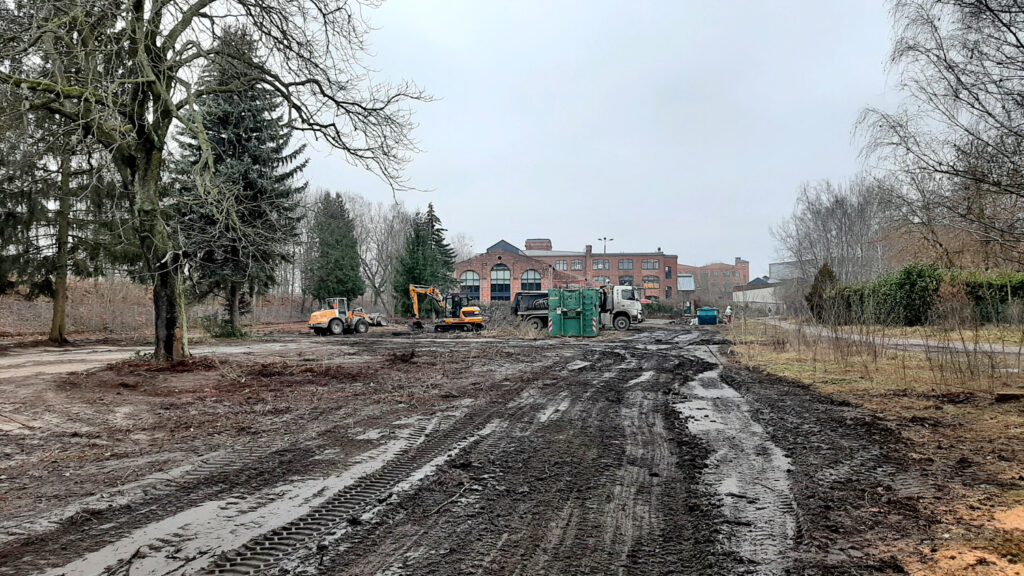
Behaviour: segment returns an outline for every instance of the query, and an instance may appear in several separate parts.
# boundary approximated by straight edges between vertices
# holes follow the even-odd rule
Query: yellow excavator
[[[418,296],[422,294],[431,298],[441,307],[443,314],[443,322],[437,323],[434,327],[435,332],[468,331],[480,331],[484,329],[484,318],[479,307],[469,305],[470,298],[457,293],[452,293],[445,296],[436,287],[415,285],[409,284],[409,292],[413,307],[414,318],[412,326],[415,329],[423,329],[424,325],[419,316],[419,303]]]

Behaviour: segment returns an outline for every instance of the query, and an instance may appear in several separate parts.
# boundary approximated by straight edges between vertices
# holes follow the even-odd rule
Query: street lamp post
[[[602,238],[598,238],[598,240],[603,242],[603,254],[606,254],[607,244],[609,242],[614,240],[613,238],[603,237]]]

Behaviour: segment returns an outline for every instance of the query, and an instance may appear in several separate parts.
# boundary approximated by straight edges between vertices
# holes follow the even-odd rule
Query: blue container
[[[719,321],[718,309],[709,307],[705,307],[698,309],[697,314],[698,325],[717,325]]]

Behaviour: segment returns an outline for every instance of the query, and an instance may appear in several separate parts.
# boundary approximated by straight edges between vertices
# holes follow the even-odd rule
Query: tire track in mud
[[[86,551],[98,549],[113,542],[133,530],[201,503],[241,490],[251,492],[274,485],[285,479],[314,470],[328,464],[314,460],[333,439],[345,435],[348,426],[330,418],[331,410],[323,409],[308,417],[310,422],[320,422],[311,429],[307,428],[298,433],[285,433],[271,443],[250,442],[202,457],[196,465],[178,477],[145,485],[135,494],[129,494],[113,503],[97,501],[97,507],[84,509],[24,537],[13,539],[0,545],[0,574],[16,574],[70,560]],[[282,427],[287,426],[287,419],[282,419]],[[74,534],[72,541],[67,539],[68,534]]]
[[[673,384],[682,374],[692,378],[699,363],[672,360],[629,348],[620,352],[590,350],[581,357],[591,365],[566,371],[562,378],[547,386],[539,399],[508,416],[506,428],[473,446],[443,468],[432,482],[394,503],[391,512],[362,527],[347,545],[330,551],[310,573],[347,575],[364,574],[519,574],[674,573],[685,567],[687,574],[721,574],[731,560],[718,544],[719,525],[714,504],[698,483],[701,466],[700,449],[669,404]]]
[[[784,452],[773,443],[762,427],[751,418],[749,405],[740,394],[721,380],[721,365],[700,374],[679,390],[684,401],[675,404],[675,408],[686,417],[686,425],[690,432],[705,441],[711,451],[702,479],[717,495],[729,528],[725,535],[725,542],[739,557],[745,568],[743,573],[761,575],[780,575],[788,571],[796,525],[796,511],[789,480],[790,463]],[[718,362],[719,353],[709,347],[699,347],[694,350],[699,357],[709,362]]]
[[[494,429],[502,426],[510,414],[520,413],[536,399],[522,393],[533,383],[528,377],[517,384],[509,384],[500,396],[520,393],[509,405],[519,407],[511,411],[498,409],[492,406],[481,406],[471,413],[451,421],[436,434],[428,437],[421,443],[405,450],[376,471],[357,480],[302,516],[270,530],[236,549],[223,553],[198,574],[252,574],[277,569],[291,572],[307,569],[313,558],[319,565],[325,548],[338,546],[361,524],[371,517],[388,513],[388,506],[399,494],[412,488],[435,468],[468,445],[486,440]]]
[[[378,565],[381,555],[377,530],[394,526],[405,513],[403,508],[410,500],[419,502],[419,490],[412,494],[406,494],[392,502],[367,527],[355,526],[332,543],[332,549],[317,556],[308,553],[300,562],[289,566],[289,570],[310,571],[322,573],[353,569],[359,574],[377,571],[387,571],[387,565]],[[500,430],[483,438],[456,457],[457,463],[446,465],[445,469],[466,467],[466,458],[478,459],[483,455],[492,455],[502,450],[510,440],[526,435],[539,425],[556,422],[564,418],[566,398],[557,394],[553,398],[541,393],[539,386],[550,385],[551,380],[544,380],[527,387],[505,407],[492,412],[501,415],[502,423]],[[478,551],[460,561],[460,573],[489,573],[488,569],[509,541],[509,534],[488,533],[477,534],[472,549]],[[617,361],[610,357],[606,357],[578,363],[584,366],[569,369],[574,374],[580,374],[604,368],[613,369]],[[421,533],[390,541],[399,544],[400,550],[408,550],[414,543],[447,532]],[[357,567],[360,561],[376,564],[375,568]],[[446,560],[445,565],[451,566],[451,562]],[[548,378],[555,375],[547,373]]]

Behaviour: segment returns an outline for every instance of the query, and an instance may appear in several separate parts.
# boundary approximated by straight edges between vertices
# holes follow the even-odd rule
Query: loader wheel
[[[542,330],[546,328],[546,325],[543,319],[539,317],[534,317],[530,319],[528,323],[530,327],[536,330]]]
[[[355,325],[354,330],[356,334],[363,334],[369,331],[369,326],[367,322],[363,320],[358,320]]]
[[[630,318],[625,315],[621,315],[613,319],[613,327],[617,330],[627,330],[630,326]]]
[[[343,325],[340,319],[335,318],[330,321],[328,325],[328,330],[330,334],[334,335],[338,335],[342,334],[343,330]]]

